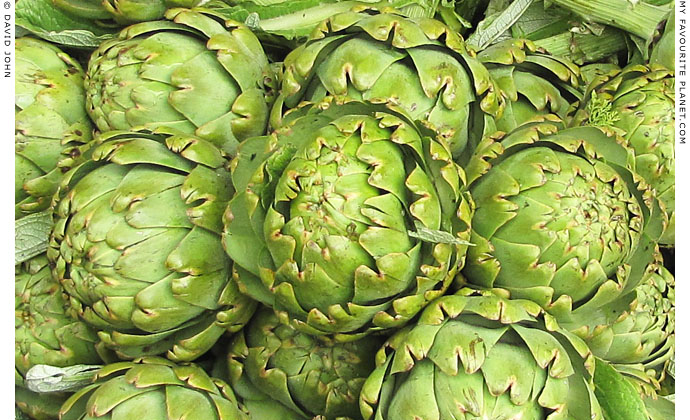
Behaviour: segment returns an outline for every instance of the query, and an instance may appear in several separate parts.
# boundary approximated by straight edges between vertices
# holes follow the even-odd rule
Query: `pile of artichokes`
[[[674,419],[675,393],[675,237],[673,1],[571,0],[342,1],[17,0],[15,128],[15,419],[62,420],[186,419],[221,420],[665,420]]]

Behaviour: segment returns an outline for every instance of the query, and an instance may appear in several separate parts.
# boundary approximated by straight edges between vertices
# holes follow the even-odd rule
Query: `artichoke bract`
[[[588,324],[572,331],[585,340],[595,356],[609,362],[620,372],[626,375],[642,393],[654,396],[660,389],[660,382],[664,379],[668,363],[673,359],[675,347],[675,284],[673,275],[664,267],[661,256],[657,255],[654,262],[649,265],[642,283],[630,295],[590,313]]]
[[[483,140],[467,168],[469,188],[476,205],[472,226],[471,242],[476,245],[469,249],[463,274],[467,283],[482,288],[500,288],[508,290],[513,297],[537,302],[561,322],[584,325],[590,312],[631,292],[642,281],[646,267],[653,259],[656,243],[664,227],[665,217],[650,189],[629,167],[633,155],[613,137],[596,127],[580,127],[565,129],[557,116],[545,116],[543,121],[527,123],[507,135],[500,132]]]
[[[224,147],[226,153],[232,153],[238,142],[252,136],[263,135],[266,128],[275,79],[262,46],[250,30],[244,25],[217,17],[211,11],[180,9],[171,9],[165,14],[170,20],[139,23],[125,28],[117,38],[104,42],[91,56],[86,77],[86,97],[88,113],[101,131],[139,129],[153,129],[164,126],[208,140]]]
[[[248,416],[241,408],[233,392],[227,384],[220,380],[209,377],[204,370],[194,364],[178,365],[166,359],[155,357],[149,357],[127,362],[120,362],[104,366],[94,377],[94,383],[78,391],[69,398],[62,407],[60,413],[60,420],[127,419],[168,420],[173,419],[198,420],[248,420]]]
[[[359,393],[364,382],[375,367],[374,355],[384,341],[378,336],[368,336],[358,340],[340,343],[324,337],[315,337],[300,332],[288,325],[282,324],[270,309],[266,308],[259,311],[243,331],[234,338],[229,356],[229,365],[231,385],[242,398],[241,387],[234,384],[245,374],[249,383],[272,399],[272,404],[280,403],[305,419],[311,419],[315,416],[326,419],[359,418],[358,403]]]
[[[152,21],[163,18],[166,10],[170,8],[179,7],[184,7],[191,8],[201,3],[201,0],[53,0],[53,4],[64,11],[79,17],[92,20],[103,21],[113,20],[117,23],[123,25],[137,22]]]
[[[15,399],[21,410],[39,420],[56,418],[60,405],[69,396],[64,393],[54,393],[40,396],[24,388],[24,377],[31,367],[40,364],[63,367],[79,364],[96,364],[102,362],[96,351],[95,344],[98,340],[96,332],[83,322],[69,315],[67,302],[60,285],[52,276],[46,255],[42,254],[15,267]]]
[[[395,420],[512,419],[533,420],[603,420],[593,387],[594,359],[586,345],[579,337],[563,329],[537,305],[531,301],[508,299],[500,296],[463,289],[456,294],[441,297],[427,307],[415,325],[406,327],[389,339],[377,355],[377,367],[364,384],[360,398],[361,413],[364,419]]]
[[[16,39],[15,126],[15,220],[27,214],[45,210],[50,207],[52,196],[55,192],[62,176],[86,151],[92,138],[93,127],[85,110],[84,91],[84,72],[78,63],[55,46],[44,41],[26,37]]]
[[[100,345],[113,350],[123,359],[165,353],[173,360],[192,360],[207,351],[225,331],[238,331],[251,317],[257,303],[240,293],[231,277],[231,263],[221,246],[222,214],[233,192],[229,174],[224,167],[226,161],[219,148],[210,142],[170,130],[161,129],[155,133],[141,132],[110,132],[100,137],[101,144],[94,150],[93,159],[72,170],[66,177],[60,192],[61,200],[56,208],[57,220],[51,236],[48,254],[55,264],[54,272],[70,297],[71,306],[82,319],[99,330]]]
[[[291,114],[292,121],[270,135],[246,140],[231,165],[236,194],[229,204],[224,217],[223,245],[234,262],[235,277],[244,292],[275,309],[281,319],[310,334],[338,334],[341,339],[352,338],[374,331],[402,326],[432,300],[445,292],[464,262],[472,210],[471,199],[466,192],[464,172],[452,159],[446,143],[407,118],[399,108],[356,102],[340,103],[329,98],[320,104],[304,106]]]
[[[589,86],[572,124],[596,125],[613,129],[625,139],[625,144],[633,150],[635,155],[635,172],[642,176],[655,191],[669,218],[669,223],[659,243],[672,246],[675,242],[675,82],[674,73],[658,65],[631,65],[619,71],[615,70],[595,78]]]
[[[470,124],[474,115],[486,113],[498,115],[503,106],[503,99],[485,67],[467,50],[461,36],[440,22],[429,18],[407,18],[393,12],[383,13],[373,9],[362,8],[359,12],[355,11],[338,14],[324,21],[304,44],[292,51],[285,59],[281,91],[272,113],[271,124],[275,128],[281,125],[280,116],[304,100],[315,102],[327,95],[340,96],[369,101],[392,101],[400,105],[415,120],[426,120],[446,139],[454,156],[463,151],[471,133]]]

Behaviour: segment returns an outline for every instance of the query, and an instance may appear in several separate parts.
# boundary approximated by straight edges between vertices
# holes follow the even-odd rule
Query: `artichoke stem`
[[[580,15],[585,19],[619,28],[647,40],[651,40],[662,22],[666,20],[669,14],[669,9],[664,7],[656,6],[640,1],[633,5],[629,0],[551,0],[556,4]]]
[[[612,28],[607,28],[601,35],[589,34],[579,34],[571,32],[566,32],[542,39],[533,41],[537,46],[543,48],[552,55],[565,57],[578,64],[597,62],[627,49],[627,45],[623,32]]]

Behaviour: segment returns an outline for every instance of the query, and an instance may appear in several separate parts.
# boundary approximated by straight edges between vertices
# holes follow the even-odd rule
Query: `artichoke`
[[[60,406],[68,395],[64,393],[56,393],[39,395],[24,388],[24,377],[29,369],[35,365],[42,364],[63,367],[78,364],[93,364],[101,361],[95,347],[97,340],[96,332],[84,323],[71,317],[67,312],[68,306],[59,283],[52,278],[47,258],[44,253],[15,267],[15,400],[20,409],[34,418],[39,420],[56,418]]]
[[[327,95],[339,96],[374,102],[392,102],[401,106],[413,120],[424,120],[446,139],[454,156],[463,151],[471,133],[470,128],[473,118],[484,114],[499,115],[503,99],[484,66],[467,50],[461,37],[441,22],[428,18],[408,18],[396,13],[380,13],[372,9],[361,8],[359,12],[353,11],[332,16],[316,28],[307,42],[294,50],[285,59],[281,93],[272,112],[271,123],[274,128],[281,125],[281,114],[305,100],[315,102]]]
[[[125,28],[117,38],[104,42],[91,56],[86,76],[86,91],[87,111],[101,131],[140,129],[153,129],[164,126],[222,145],[227,153],[232,153],[237,143],[246,138],[264,134],[268,119],[269,107],[272,101],[272,85],[275,79],[260,42],[246,26],[217,17],[211,11],[172,9],[165,15],[171,20],[140,23]]]
[[[165,420],[175,419],[196,420],[248,420],[248,416],[241,408],[234,394],[228,385],[220,380],[209,377],[201,368],[193,364],[179,365],[162,358],[150,357],[135,360],[131,362],[120,362],[104,366],[94,377],[95,382],[73,394],[62,407],[60,413],[60,420],[130,419]]]
[[[274,400],[300,414],[300,418],[309,419],[319,415],[325,419],[360,418],[357,403],[362,385],[374,368],[374,355],[384,340],[378,337],[370,336],[354,341],[339,343],[327,338],[310,336],[281,323],[269,308],[259,311],[243,331],[235,337],[229,356],[229,367],[234,389],[242,396],[241,386],[234,387],[234,383],[242,379]]]
[[[39,212],[48,209],[64,171],[77,162],[89,146],[93,129],[84,107],[84,72],[79,64],[55,46],[37,39],[23,37],[16,39],[15,120],[15,219],[31,213]]]
[[[590,312],[631,292],[642,281],[645,269],[653,258],[655,245],[663,229],[665,219],[657,201],[644,182],[625,166],[633,160],[630,151],[597,127],[579,127],[566,129],[556,116],[546,116],[543,120],[525,124],[507,135],[500,132],[483,140],[467,168],[469,190],[476,204],[470,241],[476,245],[469,249],[463,274],[467,283],[476,287],[507,289],[513,298],[528,299],[538,303],[561,322],[573,325],[585,325]]]
[[[399,108],[356,102],[341,103],[329,98],[320,104],[303,106],[288,115],[292,120],[271,135],[249,139],[240,146],[231,166],[236,195],[230,202],[224,217],[223,243],[234,263],[235,276],[242,291],[274,308],[282,320],[309,334],[337,334],[341,339],[352,338],[377,330],[398,327],[408,321],[431,300],[445,292],[464,262],[472,210],[471,200],[464,191],[464,172],[452,159],[446,142],[431,136],[431,132],[409,120]]]
[[[364,384],[360,398],[360,408],[364,419],[427,420],[490,419],[555,420],[599,420],[603,418],[593,387],[594,359],[586,345],[579,337],[563,329],[536,304],[525,300],[510,300],[498,295],[463,289],[456,294],[444,296],[431,303],[423,312],[415,325],[406,327],[391,338],[377,354],[377,367]]]
[[[570,109],[570,102],[580,99],[581,93],[577,90],[582,83],[578,66],[564,58],[546,54],[531,41],[522,39],[508,39],[486,48],[478,53],[477,57],[487,68],[491,76],[496,82],[505,98],[505,110],[484,131],[485,135],[497,130],[509,132],[537,116],[548,114],[555,114],[562,118],[566,118]]]
[[[618,301],[600,308],[595,312],[590,312],[588,324],[573,331],[586,341],[595,356],[613,364],[616,369],[630,378],[642,393],[654,396],[660,389],[660,382],[664,379],[669,362],[673,359],[675,345],[675,288],[674,277],[664,268],[661,256],[657,254],[654,262],[649,265],[642,283],[629,295]]]
[[[153,21],[163,18],[166,10],[175,7],[185,7],[189,8],[197,6],[202,0],[52,0],[54,5],[60,9],[73,15],[90,20],[103,21],[113,20],[119,24],[124,25],[136,22]]]
[[[210,142],[181,133],[160,129],[157,133],[137,132],[109,132],[100,137],[101,144],[94,150],[93,159],[73,169],[66,177],[60,192],[61,200],[56,208],[56,222],[50,240],[48,255],[55,264],[54,274],[61,282],[70,298],[71,307],[82,319],[99,330],[99,346],[112,349],[123,359],[165,353],[171,360],[192,360],[207,351],[225,331],[238,331],[250,318],[257,304],[240,293],[231,278],[231,263],[224,253],[219,236],[222,230],[222,213],[233,192],[229,174],[223,166],[226,162],[218,146]]]
[[[574,119],[573,124],[595,125],[613,129],[624,138],[625,144],[633,150],[635,155],[635,170],[654,189],[659,200],[667,212],[669,223],[660,242],[672,246],[675,242],[675,154],[674,150],[675,136],[675,80],[674,73],[658,65],[632,65],[620,71],[615,70],[594,79],[588,88],[585,98]]]

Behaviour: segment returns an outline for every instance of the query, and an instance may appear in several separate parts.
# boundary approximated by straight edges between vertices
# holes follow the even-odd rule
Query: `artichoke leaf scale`
[[[360,92],[370,89],[386,70],[394,63],[405,58],[404,54],[380,44],[368,42],[361,35],[344,41],[334,51],[329,54],[327,59],[320,63],[316,71],[320,83],[325,86],[326,90],[335,95],[345,95],[350,81],[355,89]]]
[[[405,213],[404,208],[405,203],[401,203],[395,195],[389,193],[385,193],[372,197],[366,199],[360,209],[361,213],[369,220],[376,225],[404,233],[407,228],[404,216]]]
[[[151,285],[137,293],[135,300],[136,306],[129,316],[136,327],[150,333],[164,332],[175,328],[201,315],[207,309],[197,304],[185,302],[181,304],[178,300],[184,301],[172,289],[173,278],[169,277]]]
[[[177,88],[169,94],[170,104],[188,120],[192,122],[196,127],[201,127],[211,121],[219,118],[231,111],[234,100],[240,93],[240,89],[236,82],[223,70],[215,55],[210,51],[206,51],[187,61],[184,66],[177,69],[171,74],[171,83]],[[207,105],[213,103],[213,108]]]
[[[43,138],[37,137],[32,133],[24,133],[33,137],[30,139],[23,139],[19,135],[15,142],[15,166],[26,167],[29,173],[24,175],[19,172],[15,182],[25,180],[30,180],[34,178],[31,173],[45,174],[52,170],[55,162],[59,160],[63,152],[63,147],[52,137]],[[61,127],[57,124],[52,126],[51,134],[57,131],[65,132],[68,127]],[[40,113],[41,117],[40,120],[49,124],[51,119],[49,113]],[[32,121],[32,126],[40,125]],[[20,121],[16,121],[16,126],[20,124]]]
[[[167,419],[174,420],[213,420],[220,419],[218,411],[214,403],[209,396],[201,393],[196,390],[178,386],[166,386],[165,393],[167,412]]]
[[[110,408],[110,413],[109,420],[121,420],[139,418],[145,418],[153,420],[168,420],[169,418],[166,412],[165,395],[163,392],[147,392],[132,396],[128,399],[120,402],[115,406]]]
[[[475,100],[470,78],[465,69],[460,63],[457,56],[451,55],[447,52],[429,48],[415,47],[406,49],[419,75],[419,82],[428,98],[440,98],[447,109],[454,111],[459,111],[466,107]]]
[[[154,283],[166,277],[170,273],[170,268],[166,266],[167,256],[176,249],[180,241],[186,236],[187,232],[183,229],[170,229],[139,243],[129,247],[122,251],[121,256],[113,268],[116,272],[125,277],[134,279],[149,283]]]

